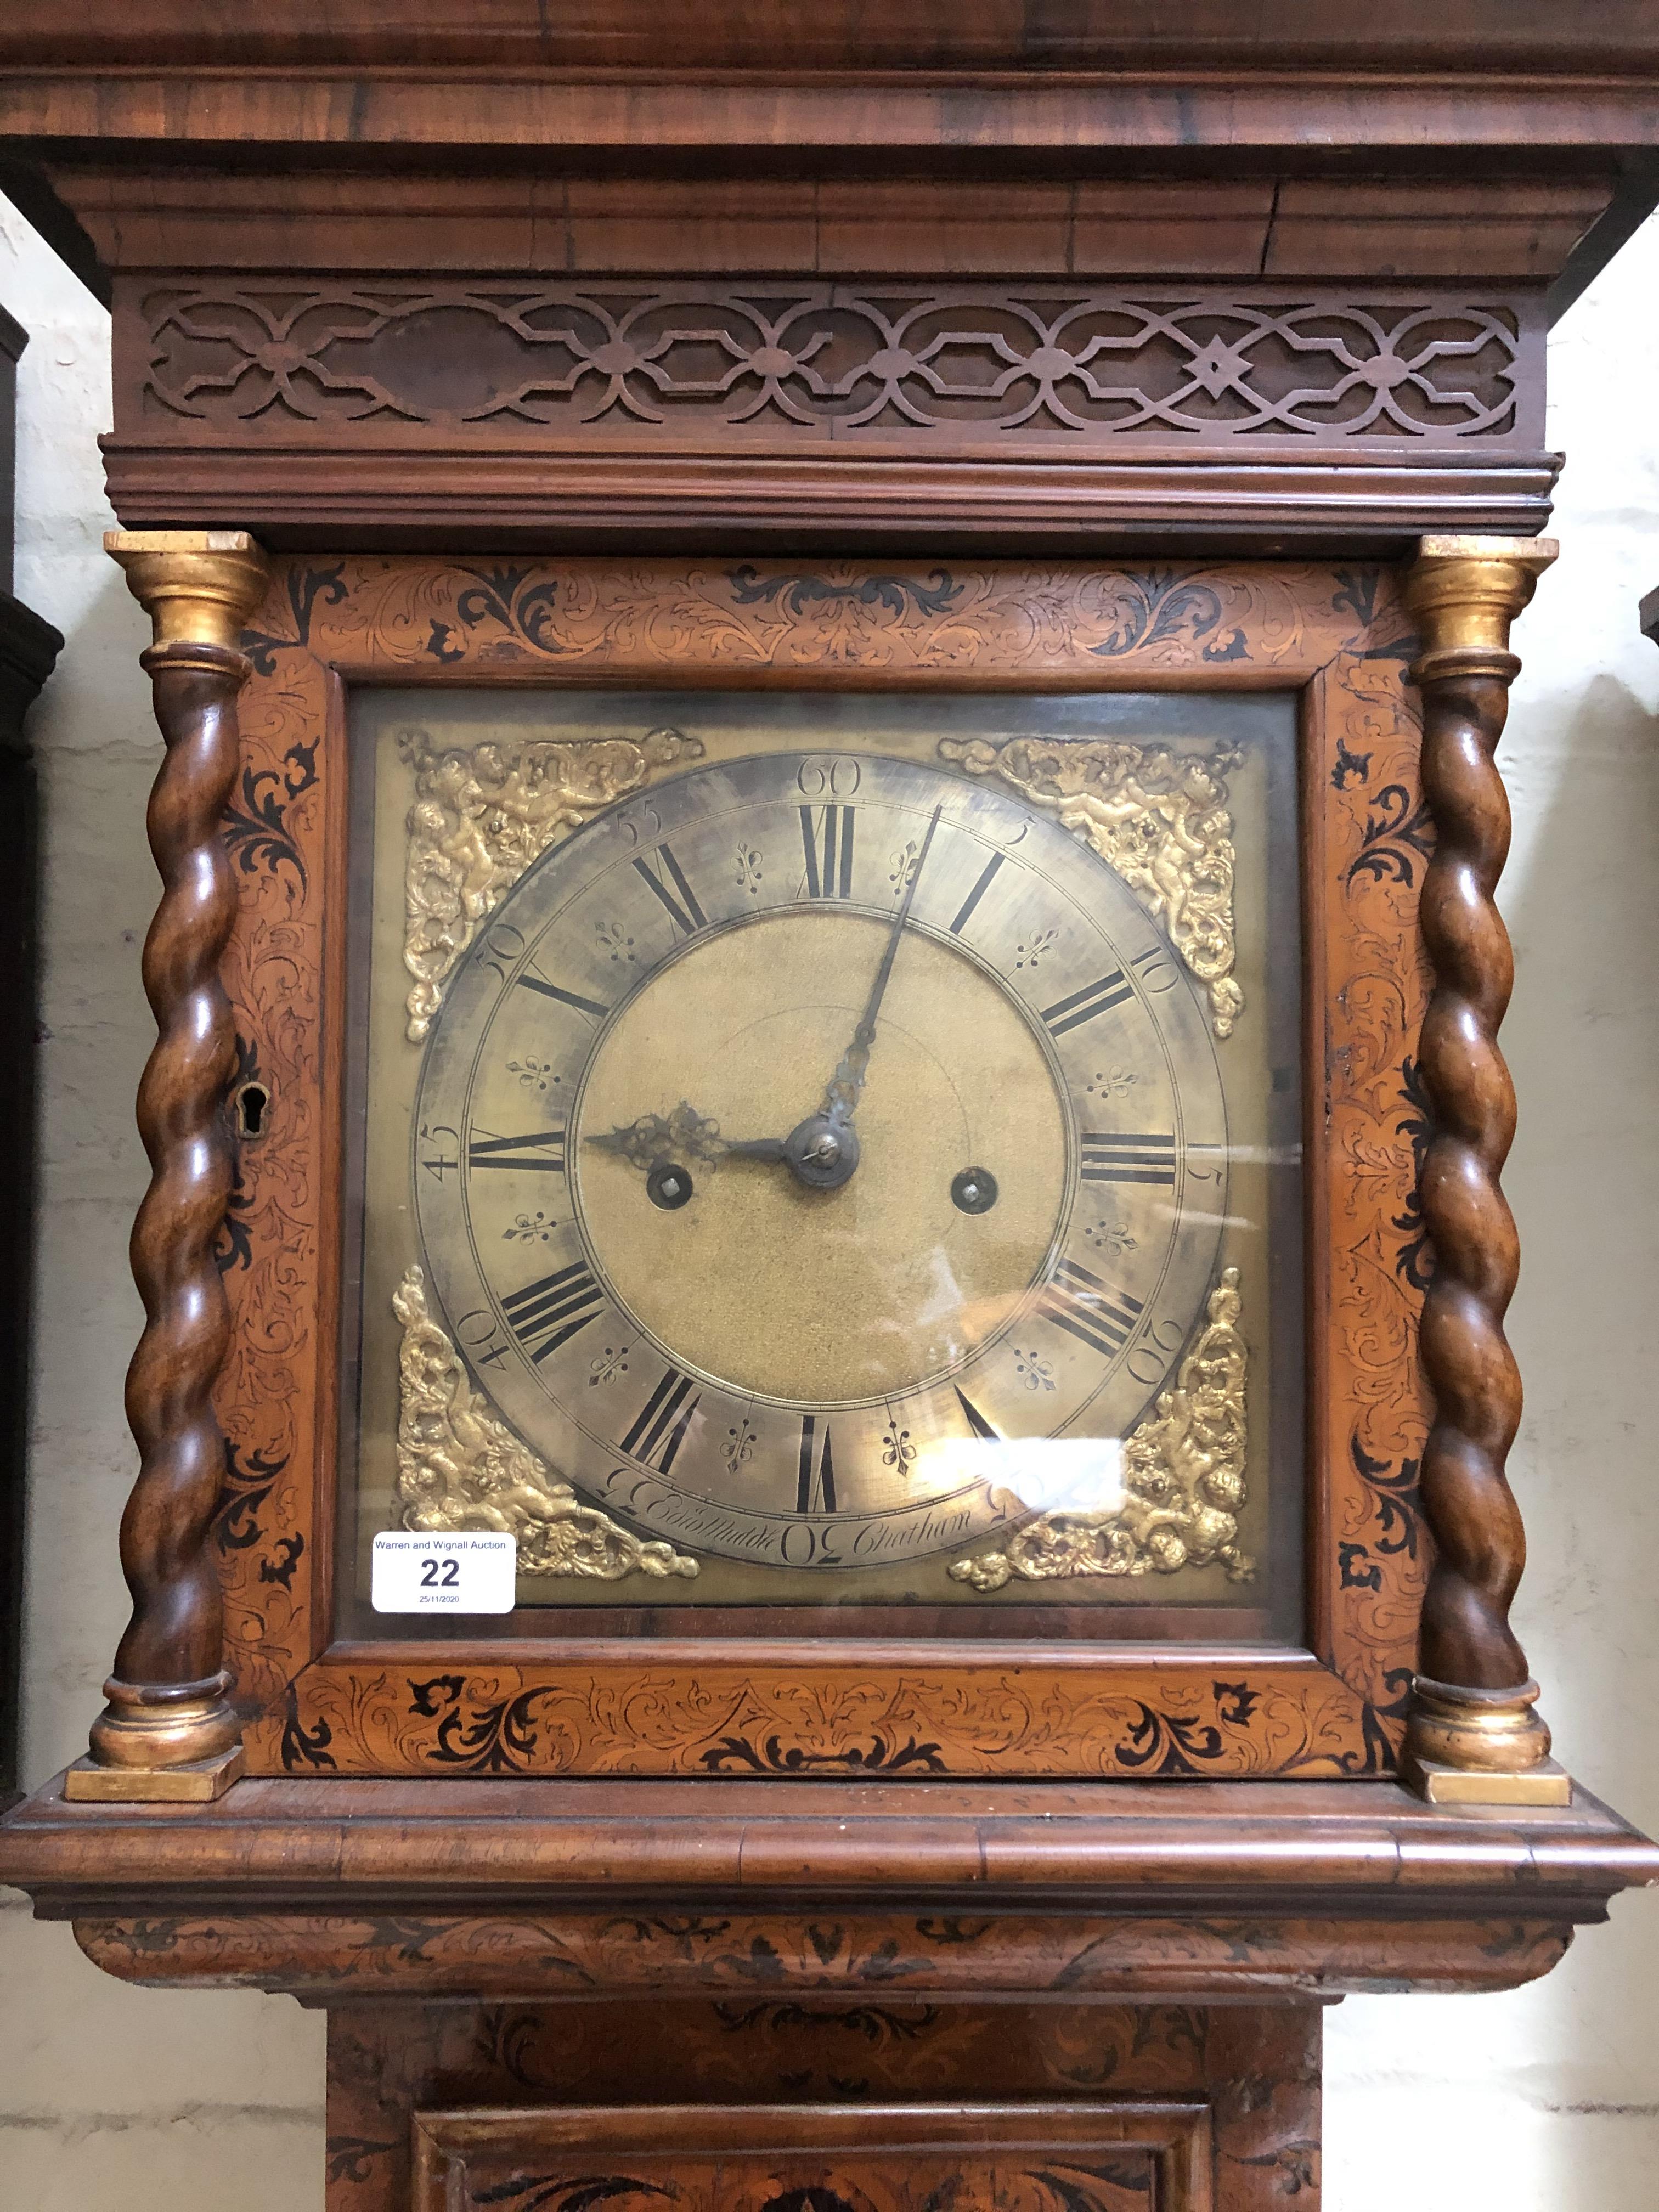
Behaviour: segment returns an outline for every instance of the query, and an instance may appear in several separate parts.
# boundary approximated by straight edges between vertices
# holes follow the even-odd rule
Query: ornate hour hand
[[[714,1164],[735,1156],[775,1163],[785,1160],[786,1139],[729,1139],[721,1135],[718,1120],[701,1115],[684,1099],[668,1115],[646,1115],[609,1133],[589,1135],[587,1144],[621,1157],[630,1164],[647,1171],[668,1160],[694,1160]]]
[[[702,1115],[684,1099],[669,1115],[647,1115],[608,1133],[591,1134],[584,1141],[618,1157],[646,1173],[654,1201],[672,1210],[691,1196],[691,1182],[684,1163],[693,1160],[712,1165],[737,1158],[787,1166],[798,1180],[814,1188],[833,1188],[850,1176],[858,1158],[857,1140],[849,1124],[833,1124],[820,1114],[810,1116],[786,1138],[729,1139],[721,1135],[717,1120]]]
[[[684,1099],[666,1116],[646,1114],[629,1124],[586,1137],[585,1143],[618,1157],[645,1173],[647,1193],[653,1205],[665,1211],[677,1211],[694,1195],[694,1182],[687,1161],[714,1164],[736,1158],[792,1165],[787,1139],[727,1139],[721,1135],[717,1120],[701,1115]]]

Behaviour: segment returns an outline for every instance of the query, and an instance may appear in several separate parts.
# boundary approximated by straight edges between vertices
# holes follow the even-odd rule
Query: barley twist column
[[[1510,943],[1492,898],[1510,844],[1509,804],[1493,759],[1518,661],[1508,649],[1509,630],[1556,550],[1549,541],[1480,538],[1426,538],[1405,585],[1423,647],[1411,675],[1423,695],[1423,787],[1436,827],[1437,848],[1424,884],[1420,927],[1437,979],[1424,1024],[1419,1060],[1435,1124],[1419,1187],[1436,1265],[1420,1322],[1420,1352],[1437,1409],[1421,1463],[1421,1496],[1437,1550],[1422,1618],[1419,1662],[1406,1744],[1405,1779],[1434,1802],[1566,1802],[1569,1780],[1549,1759],[1551,1735],[1534,1708],[1539,1692],[1507,1616],[1525,1561],[1524,1530],[1504,1470],[1522,1409],[1521,1378],[1502,1325],[1518,1275],[1518,1237],[1498,1180],[1515,1133],[1515,1092],[1497,1041],[1514,978]]]
[[[137,1116],[153,1173],[131,1234],[131,1262],[148,1319],[128,1373],[125,1403],[141,1464],[121,1524],[121,1561],[134,1606],[91,1737],[91,1757],[70,1770],[65,1793],[75,1799],[212,1799],[241,1771],[240,1728],[223,1662],[222,1604],[210,1534],[224,1469],[223,1443],[210,1394],[228,1342],[231,1317],[213,1251],[230,1190],[231,1158],[222,1101],[234,1061],[234,1022],[218,967],[234,920],[237,894],[219,829],[239,765],[236,699],[251,671],[236,641],[264,586],[264,563],[251,538],[230,532],[110,533],[106,545],[154,622],[154,646],[143,656],[167,750],[149,800],[147,828],[164,891],[144,946],[143,974],[159,1035],[141,1081]]]

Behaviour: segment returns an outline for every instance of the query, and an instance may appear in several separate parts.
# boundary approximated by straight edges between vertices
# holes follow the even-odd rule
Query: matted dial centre
[[[908,1391],[967,1356],[1003,1327],[1046,1266],[1066,1192],[1066,1121],[1048,1060],[1028,1018],[973,961],[918,931],[907,931],[855,1115],[860,1165],[839,1189],[811,1189],[781,1165],[736,1158],[693,1168],[694,1198],[670,1212],[653,1203],[637,1166],[581,1140],[689,1101],[732,1139],[787,1133],[814,1109],[849,1039],[890,925],[874,915],[798,913],[763,917],[695,946],[647,982],[601,1039],[584,1085],[576,1121],[575,1188],[589,1246],[619,1301],[684,1364],[752,1395],[824,1406]],[[996,1176],[997,1206],[975,1217],[952,1202],[952,1182],[970,1161]]]

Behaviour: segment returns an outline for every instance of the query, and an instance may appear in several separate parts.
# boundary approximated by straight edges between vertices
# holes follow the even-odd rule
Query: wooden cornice
[[[1269,284],[1363,276],[1373,285],[1416,281],[1533,283],[1551,280],[1608,203],[1611,175],[1513,180],[1237,177],[1103,179],[787,179],[712,173],[685,179],[336,169],[221,173],[200,167],[144,174],[54,161],[49,175],[112,271],[270,270],[275,208],[311,272],[540,272],[574,278],[648,271],[810,276],[822,281],[868,275],[875,252],[883,277],[1007,276],[1024,283],[1115,277],[1171,283],[1187,276]]]
[[[1207,0],[1161,19],[1104,1],[1062,9],[976,0],[917,20],[844,0],[787,0],[762,10],[688,0],[583,0],[552,12],[530,0],[490,0],[449,22],[413,0],[368,10],[287,0],[234,17],[192,0],[93,1],[69,21],[45,0],[18,0],[0,25],[0,171],[14,199],[102,298],[112,266],[250,266],[244,204],[268,252],[303,235],[314,267],[803,270],[836,268],[835,230],[886,244],[871,210],[779,204],[824,187],[902,185],[908,269],[1224,273],[1233,276],[1522,277],[1553,285],[1553,312],[1569,303],[1659,198],[1659,24],[1640,0],[1577,11],[1486,0],[1414,0],[1394,9]],[[554,204],[567,179],[592,191],[619,177],[696,192],[688,259],[669,259],[629,221],[611,222],[599,264],[583,258],[583,216]],[[328,205],[328,177],[377,176],[413,201],[368,228]],[[167,179],[215,172],[229,194],[222,216],[194,227]],[[1015,198],[990,210],[972,202],[975,189]],[[228,246],[224,262],[202,258],[212,237]],[[943,228],[928,189],[952,201]],[[773,203],[757,222],[743,199]]]
[[[204,58],[242,70],[275,65],[753,71],[922,70],[945,76],[1003,70],[1226,70],[1249,76],[1296,68],[1359,71],[1417,67],[1485,76],[1515,70],[1615,71],[1659,61],[1659,26],[1644,0],[1600,0],[1594,9],[1564,9],[1539,0],[1402,0],[1383,9],[1364,0],[1331,0],[1314,12],[1295,0],[1193,0],[1178,9],[1158,11],[1100,0],[1052,8],[1018,0],[960,0],[949,10],[882,12],[854,0],[784,0],[762,9],[708,0],[569,0],[555,10],[530,0],[482,0],[448,17],[416,0],[383,0],[375,8],[320,6],[316,0],[276,0],[236,15],[198,0],[88,0],[69,14],[43,0],[15,0],[0,41],[0,59],[79,67],[198,65]]]
[[[1220,72],[845,76],[523,72],[460,64],[447,69],[222,66],[216,63],[65,69],[10,59],[0,38],[0,136],[33,147],[148,154],[173,163],[250,145],[292,149],[311,159],[381,154],[407,162],[415,149],[513,149],[540,167],[582,167],[602,156],[653,167],[708,149],[786,167],[833,158],[859,169],[1042,164],[1110,172],[1237,165],[1256,154],[1291,157],[1303,169],[1329,168],[1334,154],[1372,156],[1374,168],[1420,167],[1437,156],[1507,155],[1530,170],[1598,152],[1634,154],[1659,147],[1655,67],[1606,75],[1261,72],[1244,77]]]
[[[89,0],[68,18],[42,0],[17,0],[6,46],[82,59],[143,54],[158,59],[187,57],[204,42],[242,62],[317,52],[341,59],[465,62],[468,58],[552,67],[577,58],[593,67],[636,62],[740,67],[788,56],[800,67],[923,64],[944,69],[1024,63],[1035,66],[1133,65],[1183,52],[1200,62],[1245,66],[1281,56],[1362,67],[1412,54],[1487,67],[1594,58],[1606,65],[1659,50],[1659,30],[1643,0],[1607,0],[1579,15],[1536,0],[1446,6],[1433,0],[1401,0],[1382,11],[1362,0],[1331,0],[1313,16],[1294,0],[1240,8],[1236,0],[1192,0],[1172,16],[1094,0],[1058,9],[1033,8],[1021,0],[968,0],[930,17],[873,13],[857,0],[786,0],[763,11],[690,0],[574,0],[552,12],[533,0],[476,0],[462,19],[437,15],[420,0],[384,0],[374,9],[322,7],[312,0],[277,0],[240,17],[187,0]]]

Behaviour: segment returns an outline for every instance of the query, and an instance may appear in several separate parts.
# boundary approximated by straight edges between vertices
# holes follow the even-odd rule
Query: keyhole
[[[257,1082],[248,1082],[240,1086],[234,1094],[233,1103],[234,1125],[239,1137],[245,1141],[258,1139],[266,1133],[270,1105],[270,1094],[266,1087]]]

